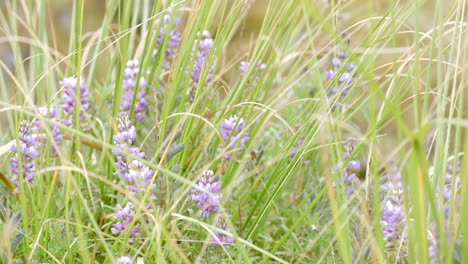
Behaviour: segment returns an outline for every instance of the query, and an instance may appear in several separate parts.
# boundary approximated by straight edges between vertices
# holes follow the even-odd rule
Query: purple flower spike
[[[148,106],[145,89],[149,83],[143,78],[141,78],[138,89],[136,89],[137,79],[138,74],[139,70],[139,64],[137,60],[131,60],[127,62],[126,68],[124,71],[124,78],[122,88],[123,88],[123,92],[121,101],[120,110],[126,112],[130,111],[134,95],[137,93],[137,98],[136,104],[134,109],[135,119],[139,121],[143,120],[146,116],[146,113]]]
[[[335,56],[331,58],[331,69],[325,72],[324,76],[327,82],[325,87],[326,91],[326,101],[331,102],[331,108],[334,109],[338,108],[342,110],[342,107],[338,107],[338,105],[343,105],[340,100],[350,93],[350,85],[355,79],[352,73],[355,70],[356,66],[354,63],[350,62],[346,53],[340,49],[336,49]],[[349,39],[345,36],[343,36],[345,43],[349,44]],[[337,78],[337,82],[329,82],[335,78]],[[336,95],[337,99],[333,99]]]
[[[170,64],[175,54],[181,38],[181,33],[175,29],[170,29],[167,38],[166,50],[164,52],[165,56],[165,60],[163,63],[163,68],[168,69],[170,68]],[[168,27],[174,27],[180,23],[180,18],[175,18],[172,26],[169,25],[171,17],[170,13],[165,13],[163,21],[163,26],[160,28],[158,38],[156,42],[156,49],[153,55],[156,55],[159,51],[163,42],[166,37],[166,31]]]
[[[238,152],[243,152],[245,144],[249,139],[247,133],[239,133],[243,130],[245,122],[243,118],[239,118],[236,116],[234,116],[225,120],[221,124],[221,128],[220,132],[224,141],[224,145],[221,145],[229,149],[233,149],[238,147]],[[231,154],[227,153],[224,158],[227,160],[231,160]]]
[[[210,34],[208,31],[204,30],[201,35],[201,39],[200,39],[198,44],[198,48],[196,51],[197,42],[194,43],[193,49],[191,53],[191,57],[195,56],[195,60],[191,75],[190,76],[192,81],[196,84],[198,83],[205,68],[208,67],[208,75],[206,79],[206,85],[211,81],[214,70],[214,64],[217,62],[214,60],[211,65],[207,65],[208,61],[208,56],[211,49],[213,45],[213,40],[210,36]],[[190,66],[187,68],[190,69]]]
[[[400,189],[396,189],[392,191],[391,196],[383,201],[384,203],[383,211],[381,219],[382,230],[384,236],[385,246],[388,253],[397,253],[401,247],[400,254],[405,252],[405,250],[401,245],[406,243],[406,235],[404,231],[406,224],[406,219],[403,198],[403,191]]]
[[[197,207],[202,210],[202,216],[207,217],[213,212],[219,212],[219,202],[223,196],[218,193],[221,187],[220,183],[219,183],[214,180],[214,176],[213,171],[207,169],[201,176],[197,183],[197,185],[192,191],[192,200],[197,202]]]
[[[343,170],[343,183],[346,187],[346,192],[347,194],[351,194],[354,192],[353,185],[358,182],[359,182],[359,180],[356,175],[356,170],[357,172],[360,168],[360,163],[359,161],[351,160],[346,166]],[[335,172],[339,170],[343,164],[339,164],[335,166],[335,168],[331,171]]]
[[[335,186],[338,184],[343,184],[345,188],[347,194],[352,194],[356,186],[359,185],[360,181],[356,174],[360,170],[361,166],[360,162],[357,160],[351,160],[343,169],[342,176],[343,182],[339,177],[337,182],[332,184]],[[345,150],[343,154],[343,160],[347,160],[351,156],[354,151],[356,143],[354,139],[349,139],[345,146]],[[344,166],[341,162],[340,164],[336,165],[332,170],[333,173],[337,172],[337,171]]]
[[[131,147],[135,139],[136,141],[136,129],[131,123],[128,117],[127,113],[124,112],[119,114],[118,121],[118,127],[119,133],[113,136],[113,141],[117,148],[121,149],[123,151],[127,151],[135,155],[139,156],[138,149]],[[114,155],[118,158],[122,156],[121,152],[112,151]]]
[[[213,40],[210,36],[210,33],[205,30],[200,34],[199,32],[198,35],[201,39],[195,41],[190,55],[192,60],[194,58],[194,63],[193,67],[187,66],[186,70],[186,74],[190,76],[190,89],[188,94],[188,98],[189,102],[194,102],[198,85],[201,77],[206,68],[208,68],[207,72],[208,72],[204,84],[209,84],[212,79],[212,76],[214,72],[214,67],[216,63],[216,59],[212,60],[211,64],[208,66],[209,55],[210,51],[213,46]]]
[[[75,123],[76,101],[77,87],[78,80],[74,77],[68,77],[61,81],[60,84],[63,89],[63,102],[65,102],[61,106],[65,113],[65,117],[61,122],[66,125],[71,126]],[[85,83],[84,79],[81,79],[79,91],[80,95],[80,107],[78,111],[80,112],[80,121],[85,120],[87,111],[91,108],[87,98],[90,94]]]
[[[113,150],[112,153],[116,156],[117,160],[114,164],[118,171],[113,174],[121,178],[122,182],[132,194],[136,195],[138,193],[144,194],[147,188],[151,183],[152,178],[154,171],[150,169],[143,163],[125,156],[124,153],[128,152],[132,155],[141,158],[145,158],[145,152],[140,152],[138,147],[131,146],[136,139],[136,130],[128,118],[128,113],[119,113],[118,124],[119,133],[113,136],[113,141],[117,148],[122,151],[117,151]],[[154,183],[150,191],[150,198],[155,198],[153,189],[155,188]]]
[[[30,123],[26,121],[22,121],[19,125],[19,144],[20,148],[18,152],[16,143],[12,144],[11,149],[12,152],[16,153],[16,156],[11,158],[11,171],[13,172],[12,181],[16,187],[14,193],[19,193],[19,182],[18,178],[19,174],[19,170],[18,166],[19,160],[19,155],[21,155],[22,170],[22,174],[23,178],[27,183],[32,184],[34,179],[34,160],[40,156],[36,148],[36,138],[32,132],[32,128]]]
[[[129,225],[134,221],[135,211],[133,210],[133,206],[131,203],[127,203],[126,207],[121,207],[121,205],[117,203],[116,210],[116,217],[118,221],[115,225],[114,223],[111,229],[112,234],[116,235],[120,235],[121,233],[127,229],[128,225]],[[139,231],[139,227],[136,226],[138,225],[134,225],[134,226],[130,232],[130,236],[128,237],[132,238],[136,237]]]
[[[226,235],[218,231],[214,231],[215,236],[212,236],[210,240],[211,241],[211,245],[215,246],[230,245],[234,243],[234,238]],[[230,229],[224,221],[222,221],[220,227],[223,230],[227,232],[230,232]]]
[[[151,183],[154,172],[153,170],[148,168],[146,165],[139,161],[133,160],[130,164],[128,168],[128,173],[124,174],[124,178],[127,182],[127,188],[134,194],[139,193],[143,195],[148,187]],[[155,199],[154,192],[155,187],[154,183],[150,190],[150,198]]]
[[[127,256],[123,256],[121,257],[116,260],[116,264],[131,264],[133,263],[131,257]]]

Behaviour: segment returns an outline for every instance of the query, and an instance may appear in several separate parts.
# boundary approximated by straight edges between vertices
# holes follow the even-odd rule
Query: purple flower
[[[343,169],[343,183],[345,184],[346,188],[346,193],[349,194],[354,193],[353,186],[355,183],[359,182],[359,180],[356,175],[356,172],[359,171],[360,167],[361,166],[359,161],[353,160],[352,159]],[[335,172],[339,170],[342,166],[342,164],[339,164],[335,166],[335,168],[331,171]]]
[[[131,123],[128,117],[128,113],[122,112],[124,113],[119,113],[118,122],[118,128],[119,132],[113,136],[113,141],[117,148],[125,152],[126,151],[130,152],[130,154],[143,158],[145,154],[139,152],[138,148],[132,146],[134,140],[136,140],[136,129]],[[118,158],[122,158],[122,153],[117,151],[112,151],[114,155]]]
[[[130,164],[128,168],[128,172],[123,176],[127,183],[127,187],[130,191],[130,192],[134,194],[139,193],[143,195],[148,187],[151,185],[152,178],[154,173],[154,171],[141,162],[134,159]],[[153,184],[149,192],[150,198],[155,199],[154,193],[155,185]]]
[[[152,178],[154,171],[150,169],[143,163],[125,156],[124,153],[128,152],[132,155],[141,158],[145,158],[145,152],[140,152],[138,148],[132,146],[134,140],[136,140],[136,130],[128,118],[128,113],[119,113],[118,126],[119,132],[113,136],[113,141],[117,148],[122,151],[117,151],[113,150],[112,153],[116,156],[117,160],[114,164],[118,170],[114,175],[120,177],[123,183],[127,188],[134,195],[138,193],[144,194],[147,188],[151,183]],[[153,189],[155,188],[154,183],[150,191],[150,197],[155,199]]]
[[[120,110],[126,112],[130,111],[135,93],[137,93],[137,98],[136,104],[134,110],[136,120],[141,121],[146,117],[146,113],[148,106],[145,89],[147,87],[148,83],[144,78],[140,78],[139,87],[137,90],[135,87],[137,83],[137,78],[139,71],[139,64],[137,60],[131,60],[127,62],[126,68],[124,71],[124,78],[122,87],[123,89],[122,97],[120,106]]]
[[[342,66],[342,62],[341,61],[338,57],[334,57],[333,59],[332,57],[331,64],[335,67],[340,68]]]
[[[246,76],[244,75],[248,72],[251,63],[245,61],[241,61],[240,64],[239,68],[240,72],[240,76]],[[262,72],[266,69],[266,65],[264,62],[263,64],[261,60],[255,65],[255,72],[258,73],[256,77],[256,79],[260,79],[261,75],[261,71]]]
[[[335,73],[333,70],[330,70],[325,72],[325,76],[326,80],[330,80],[334,77]]]
[[[23,178],[27,183],[32,184],[34,177],[34,160],[40,156],[36,148],[36,139],[32,132],[32,128],[30,123],[26,121],[22,121],[19,125],[19,146],[20,148],[18,152],[16,143],[12,144],[11,149],[12,152],[16,153],[16,156],[11,158],[11,164],[10,164],[13,175],[11,179],[16,186],[15,193],[19,193],[19,182],[18,178],[19,174],[19,170],[18,166],[19,160],[19,155],[21,155],[21,162],[22,174]]]
[[[133,263],[131,257],[127,256],[123,256],[121,257],[116,260],[116,264],[131,264]]]
[[[170,29],[167,39],[165,54],[165,60],[163,63],[163,67],[167,69],[170,67],[170,63],[175,53],[181,38],[181,33],[175,29]],[[156,55],[161,47],[166,36],[166,31],[169,26],[170,18],[171,18],[170,13],[165,13],[163,21],[163,26],[160,28],[158,38],[156,42],[156,49],[154,55]],[[180,19],[176,18],[172,27],[180,23]]]
[[[238,152],[242,152],[244,148],[245,144],[249,139],[247,133],[241,133],[244,127],[245,122],[243,118],[238,118],[237,116],[233,116],[232,118],[226,119],[221,123],[221,127],[220,131],[225,144],[220,145],[223,146],[229,150],[230,149],[238,148]],[[231,159],[231,154],[227,153],[224,157],[227,161]]]
[[[403,199],[403,191],[400,189],[394,189],[389,197],[383,201],[384,205],[381,220],[381,224],[386,248],[387,252],[392,253],[397,253],[401,247],[403,253],[405,252],[405,248],[399,245],[405,245],[407,237],[405,233],[406,222],[406,218]]]
[[[201,176],[197,183],[196,187],[192,191],[192,200],[196,202],[198,208],[202,210],[202,216],[207,217],[213,212],[219,212],[219,202],[223,196],[218,193],[220,189],[221,185],[214,180],[214,175],[212,170],[206,170]]]
[[[234,243],[234,238],[226,235],[219,231],[214,231],[215,236],[212,236],[210,240],[212,245],[214,246],[229,245]],[[225,222],[226,221],[221,221],[221,223],[220,228],[225,231],[230,233],[230,229]]]
[[[210,36],[210,34],[208,31],[204,30],[201,35],[201,39],[193,44],[193,49],[191,53],[191,58],[195,57],[194,65],[191,72],[190,77],[194,84],[198,84],[199,81],[205,68],[208,68],[208,75],[206,78],[206,85],[211,81],[214,70],[214,66],[217,60],[215,60],[208,66],[208,56],[210,51],[213,46],[213,40]],[[198,49],[196,50],[197,45],[198,43]],[[190,66],[187,68],[190,69]]]
[[[60,106],[65,111],[65,117],[61,122],[66,125],[71,126],[74,122],[76,107],[76,102],[77,86],[78,80],[74,77],[68,77],[61,81],[60,84],[63,89],[63,102],[65,103]],[[79,91],[80,95],[80,109],[79,107],[80,122],[86,118],[85,113],[90,109],[90,105],[87,98],[90,94],[86,86],[84,79],[81,79]]]
[[[112,226],[111,230],[112,234],[117,235],[119,235],[126,230],[129,225],[134,221],[135,213],[133,209],[133,205],[131,203],[127,203],[126,207],[121,207],[121,205],[117,203],[116,209],[116,213],[115,215],[118,221],[117,223]],[[130,232],[129,238],[133,238],[137,235],[139,231],[139,227],[135,224],[134,226]]]
[[[51,154],[56,154],[56,146],[59,146],[62,139],[63,138],[57,125],[57,120],[56,118],[57,112],[53,107],[49,110],[45,107],[38,107],[37,112],[43,117],[48,119],[48,111],[50,114],[50,121],[49,128],[44,127],[42,123],[38,120],[33,122],[33,133],[37,135],[37,141],[42,143],[42,147],[44,148],[46,147],[47,139],[48,134],[46,132],[50,131],[52,137],[50,142],[51,146]]]
[[[338,49],[335,56],[331,59],[331,64],[332,68],[325,72],[324,76],[327,81],[326,93],[326,97],[327,101],[331,101],[336,94],[339,98],[344,97],[350,92],[349,86],[355,79],[352,72],[355,70],[356,66],[354,63],[350,62],[347,58],[348,57],[346,53],[340,49]],[[334,108],[339,104],[339,100],[335,100],[331,107]],[[332,79],[337,78],[337,81],[335,85],[331,85],[331,81]],[[344,42],[348,43],[349,42],[346,38]],[[337,77],[337,73],[339,74]]]

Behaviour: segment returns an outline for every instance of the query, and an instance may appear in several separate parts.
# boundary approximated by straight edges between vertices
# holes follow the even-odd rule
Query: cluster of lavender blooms
[[[68,77],[61,81],[60,84],[63,89],[63,100],[64,104],[61,106],[65,113],[65,117],[62,121],[63,124],[70,126],[74,124],[75,115],[76,111],[76,96],[78,92],[77,89],[78,82],[77,78],[73,77]],[[86,112],[90,109],[90,105],[87,97],[90,95],[85,82],[83,78],[80,81],[79,95],[80,93],[80,106],[78,110],[79,111],[80,121],[87,119]]]
[[[196,202],[199,209],[202,210],[202,217],[208,217],[213,213],[217,213],[219,210],[219,203],[222,198],[222,194],[219,193],[221,186],[219,182],[215,181],[214,173],[210,170],[205,170],[202,174],[196,185],[192,190],[192,200]],[[235,240],[231,237],[227,236],[221,232],[217,231],[214,231],[214,236],[211,237],[211,244],[215,246],[225,245],[232,244]],[[220,228],[227,232],[231,232],[229,228],[222,218]]]
[[[214,68],[216,60],[212,61],[211,65],[208,65],[209,55],[210,51],[213,46],[213,40],[207,30],[204,30],[201,35],[201,39],[195,41],[190,55],[192,60],[194,58],[194,63],[193,67],[187,66],[186,74],[190,74],[190,88],[188,96],[190,102],[194,102],[196,90],[204,69],[208,67],[208,74],[205,80],[205,84],[207,84],[212,80],[212,76],[214,72]],[[188,71],[191,69],[191,72]]]
[[[385,244],[386,251],[391,254],[399,253],[400,256],[404,256],[406,254],[406,250],[407,236],[405,232],[406,224],[406,219],[403,194],[403,189],[395,189],[389,194],[391,195],[382,201],[384,205],[381,219],[381,223]]]
[[[131,257],[127,256],[121,256],[123,257],[119,257],[116,261],[116,264],[131,264],[133,263]]]
[[[394,166],[389,171],[384,177],[386,181],[384,185],[384,190],[387,194],[383,201],[383,209],[381,219],[381,223],[386,252],[393,256],[399,255],[401,257],[405,257],[407,253],[407,243],[408,237],[405,230],[407,221],[406,212],[405,214],[404,193],[401,171],[398,167]]]
[[[112,153],[116,156],[117,160],[114,165],[118,170],[113,174],[120,178],[122,183],[130,192],[134,196],[138,195],[143,196],[150,187],[149,193],[151,199],[155,199],[154,189],[155,185],[151,183],[154,171],[146,166],[144,163],[126,156],[126,152],[135,157],[140,158],[145,158],[145,152],[140,152],[138,148],[132,146],[136,138],[136,129],[130,122],[127,112],[121,112],[118,118],[118,128],[119,132],[113,136],[113,141],[118,150],[113,150]],[[133,228],[129,232],[130,239],[137,237],[140,229],[138,223],[134,223],[135,212],[133,209],[134,205],[128,202],[124,208],[118,203],[116,207],[116,217],[118,221],[110,230],[114,235],[118,235],[127,230],[128,226],[133,224]],[[149,203],[146,208],[151,209],[151,205]]]
[[[327,81],[327,101],[331,100],[337,93],[341,97],[345,97],[349,93],[350,89],[349,87],[352,82],[355,81],[355,77],[353,75],[354,70],[355,72],[356,66],[354,63],[348,61],[348,57],[346,53],[340,49],[338,49],[335,55],[331,60],[332,68],[324,73],[325,77]],[[337,84],[334,86],[331,85],[333,79],[337,78]],[[345,43],[349,45],[349,39],[345,38]],[[332,106],[335,107],[335,105]]]
[[[42,124],[39,120],[33,121],[33,133],[37,135],[37,141],[42,143],[43,148],[47,147],[46,146],[47,140],[47,136],[48,136],[47,132],[50,131],[51,137],[51,154],[55,154],[57,150],[55,148],[59,146],[62,139],[63,138],[57,125],[57,121],[56,117],[57,113],[56,109],[52,108],[40,107],[37,110],[40,115],[45,118],[49,118],[49,122],[50,124],[48,129],[42,125]]]
[[[170,13],[165,13],[163,20],[163,25],[160,29],[156,43],[156,49],[154,55],[156,55],[161,47],[165,38],[166,31],[169,30],[166,46],[165,55],[165,60],[163,63],[163,67],[167,69],[170,67],[170,62],[174,56],[179,43],[181,38],[181,33],[175,29],[168,29],[171,18]],[[180,23],[180,19],[176,18],[175,17],[174,22],[172,27],[176,26]]]
[[[234,243],[234,238],[226,235],[219,231],[215,230],[214,232],[214,236],[211,237],[210,241],[213,246],[216,246],[229,245]],[[219,228],[227,232],[230,232],[230,228],[229,228],[226,223],[222,218]]]
[[[111,229],[112,234],[117,235],[119,235],[126,230],[129,225],[131,225],[134,220],[135,215],[135,211],[133,209],[133,205],[130,203],[126,203],[128,204],[124,207],[123,207],[119,204],[116,205],[116,217],[119,221],[113,225]],[[138,225],[134,225],[132,229],[130,231],[129,238],[132,239],[136,237],[139,233],[140,227],[139,229]]]
[[[343,169],[343,183],[346,187],[346,193],[351,195],[354,191],[354,187],[355,183],[359,182],[359,180],[356,175],[356,172],[360,170],[361,165],[359,161],[353,160],[351,160]],[[343,165],[339,164],[334,167],[333,172],[335,172],[339,170]]]
[[[213,171],[209,170],[205,170],[202,174],[200,178],[197,183],[197,185],[192,191],[192,200],[196,202],[199,209],[202,210],[202,217],[209,217],[211,213],[215,213],[219,211],[219,202],[222,198],[222,194],[218,194],[221,187],[219,182],[215,181]]]
[[[232,117],[224,120],[221,124],[221,129],[220,131],[225,144],[220,145],[228,150],[228,151],[237,148],[239,153],[243,151],[245,144],[249,139],[247,133],[241,133],[244,127],[245,123],[244,119],[242,118],[239,119],[236,115]],[[227,153],[224,155],[224,159],[229,161],[232,157],[232,153]]]
[[[346,189],[346,194],[350,194],[354,192],[354,186],[355,184],[360,182],[356,175],[356,172],[360,170],[361,166],[360,162],[356,160],[351,160],[343,169],[343,183]],[[347,160],[350,156],[354,150],[354,146],[355,144],[354,140],[351,139],[349,143],[347,144],[346,149],[343,155],[343,160]],[[340,163],[333,168],[332,172],[334,173],[342,168],[343,165],[344,164]],[[337,184],[333,183],[333,187]]]
[[[39,154],[36,147],[36,140],[35,136],[32,132],[32,128],[30,123],[26,121],[22,121],[19,125],[19,151],[16,143],[12,144],[11,151],[17,155],[11,158],[11,164],[10,164],[13,175],[11,179],[16,187],[14,193],[19,193],[19,170],[18,166],[19,160],[19,155],[21,158],[21,162],[22,174],[23,178],[27,183],[32,184],[34,179],[34,160],[39,157]]]
[[[146,93],[145,89],[149,83],[142,77],[139,81],[139,88],[135,88],[137,84],[137,78],[139,71],[139,62],[136,60],[131,60],[127,62],[126,67],[124,71],[124,78],[122,88],[123,88],[123,92],[121,101],[120,110],[125,112],[129,112],[131,108],[134,95],[137,93],[136,96],[137,101],[134,109],[135,119],[139,121],[143,120],[146,116],[146,112],[148,107],[148,103],[146,99]]]
[[[120,177],[123,183],[134,196],[136,193],[144,194],[151,182],[154,171],[150,169],[143,163],[137,160],[130,160],[123,154],[127,152],[135,157],[144,158],[146,153],[139,151],[138,147],[133,147],[132,145],[134,140],[136,140],[136,130],[129,120],[127,113],[124,112],[119,114],[118,121],[118,128],[119,132],[113,136],[113,142],[120,151],[111,151],[116,156],[117,160],[114,164],[118,171],[114,175]],[[154,193],[153,188],[156,186],[151,186],[150,197],[154,199]]]
[[[254,73],[257,73],[256,77],[256,81],[257,80],[261,78],[261,73],[266,69],[266,65],[264,62],[263,64],[261,60],[255,65]],[[241,61],[240,64],[239,68],[240,74],[241,77],[245,76],[249,70],[251,63],[245,61]]]
[[[214,71],[214,66],[216,62],[214,59],[211,65],[207,65],[209,57],[208,56],[210,51],[213,46],[213,40],[210,35],[210,33],[206,30],[204,30],[201,35],[201,39],[195,42],[191,54],[191,59],[195,56],[194,60],[194,64],[190,76],[193,83],[198,84],[203,72],[204,68],[208,67],[208,75],[206,78],[206,85],[212,80],[212,75]],[[197,48],[198,43],[198,50]]]

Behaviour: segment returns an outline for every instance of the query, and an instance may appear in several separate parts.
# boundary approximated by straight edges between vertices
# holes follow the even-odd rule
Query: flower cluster
[[[116,261],[116,264],[131,264],[133,263],[131,257],[127,256],[121,256],[123,257],[119,257]]]
[[[136,60],[131,60],[126,63],[126,68],[124,71],[124,78],[122,88],[123,88],[123,92],[120,106],[120,110],[126,112],[130,111],[135,93],[137,93],[136,96],[137,101],[134,110],[135,115],[135,119],[139,121],[143,120],[146,116],[146,112],[148,107],[148,103],[146,99],[146,93],[145,89],[149,83],[143,77],[139,81],[139,88],[137,89],[135,88],[137,84],[137,78],[139,71],[139,62]]]
[[[126,203],[128,204],[124,207],[123,207],[119,204],[117,204],[116,209],[116,217],[118,220],[118,222],[112,226],[111,230],[112,234],[117,235],[119,235],[126,230],[129,225],[134,221],[135,212],[133,209],[133,205],[130,203]],[[129,237],[132,238],[136,237],[140,229],[136,223],[130,231]]]
[[[361,165],[359,161],[355,160],[351,160],[343,169],[343,182],[346,187],[346,194],[350,194],[354,192],[353,188],[355,183],[359,182],[359,180],[356,175],[356,172],[360,170]],[[338,171],[342,166],[342,164],[337,164],[333,170],[333,172],[334,172]]]
[[[202,174],[198,181],[196,186],[192,190],[192,200],[196,202],[199,209],[202,210],[202,217],[208,217],[213,213],[217,213],[219,210],[219,203],[222,198],[222,194],[219,193],[221,186],[219,182],[215,181],[213,171],[209,170],[205,170]],[[214,236],[212,236],[210,240],[212,245],[216,246],[232,244],[235,240],[231,237],[226,235],[221,232],[214,230]],[[222,218],[220,228],[226,232],[230,232],[229,228]]]
[[[197,185],[192,191],[192,200],[197,203],[197,207],[202,210],[202,217],[208,217],[212,212],[214,213],[219,211],[219,202],[223,195],[218,193],[220,189],[221,185],[214,180],[214,174],[212,170],[207,170],[202,173],[200,178],[197,183]]]
[[[42,123],[38,120],[34,121],[33,126],[33,133],[37,135],[37,141],[42,142],[42,146],[45,148],[46,146],[48,133],[50,130],[50,135],[52,136],[50,144],[51,146],[51,153],[54,154],[56,153],[56,146],[59,146],[62,139],[62,136],[59,129],[57,125],[57,121],[56,117],[57,113],[56,109],[52,108],[49,109],[45,107],[39,107],[38,112],[42,117],[46,118],[50,118],[50,124],[48,129],[42,125]]]
[[[386,251],[391,254],[397,253],[401,256],[406,255],[406,244],[407,236],[405,232],[406,223],[406,219],[403,195],[403,190],[399,189],[395,189],[391,192],[390,196],[383,201],[384,205],[381,219],[381,223],[385,244]]]
[[[324,76],[327,81],[326,94],[327,92],[327,100],[332,100],[337,93],[339,97],[345,97],[349,93],[350,89],[350,84],[355,81],[355,77],[353,76],[356,66],[354,63],[348,61],[348,57],[346,53],[339,48],[335,55],[331,60],[331,64],[332,68],[325,72]],[[349,43],[349,39],[345,39],[345,43]],[[335,77],[338,81],[334,82]],[[335,107],[335,104],[332,106]],[[334,85],[331,84],[334,83]]]
[[[115,165],[118,170],[114,175],[119,176],[132,194],[141,193],[142,195],[150,184],[154,171],[150,169],[144,164],[137,160],[129,160],[124,154],[125,152],[129,152],[129,154],[140,158],[145,158],[145,152],[140,152],[138,148],[132,146],[134,140],[136,140],[136,130],[128,118],[128,113],[119,113],[118,126],[119,132],[113,136],[113,142],[120,151],[112,151],[117,159]],[[154,193],[150,190],[151,199]]]
[[[119,114],[118,121],[118,128],[119,132],[113,136],[113,141],[117,148],[123,152],[127,151],[131,154],[143,158],[144,156],[143,152],[140,153],[138,147],[132,147],[133,141],[136,140],[136,130],[129,119],[127,113],[124,112]],[[123,160],[124,158],[123,154],[119,151],[114,151],[113,149],[112,153],[116,156],[118,160]],[[126,169],[126,166],[123,168]]]
[[[215,230],[214,232],[215,236],[212,236],[210,240],[212,245],[217,246],[233,244],[234,242],[234,238],[226,235],[223,233],[219,231]],[[230,228],[229,228],[224,220],[221,220],[221,224],[220,224],[219,228],[227,232],[230,232]]]
[[[213,46],[213,40],[210,36],[210,34],[208,31],[204,30],[201,35],[201,39],[195,42],[191,54],[192,59],[195,55],[194,64],[190,76],[193,83],[198,84],[199,81],[205,68],[208,67],[208,75],[206,78],[206,83],[209,83],[211,81],[214,70],[214,65],[216,62],[214,59],[211,65],[207,65],[209,58],[208,56],[210,51]],[[197,48],[198,43],[198,50]]]
[[[124,178],[127,182],[127,187],[129,191],[133,194],[139,193],[144,194],[146,190],[151,183],[154,172],[153,170],[148,168],[146,165],[139,161],[133,160],[128,167],[129,169],[127,175],[126,173]],[[150,198],[155,199],[153,189],[156,187],[153,185],[150,190]]]
[[[174,57],[177,48],[181,38],[181,33],[175,29],[168,29],[171,18],[170,13],[165,13],[163,20],[163,25],[160,29],[156,43],[156,49],[154,55],[156,55],[161,47],[166,36],[166,31],[169,30],[166,46],[165,55],[165,60],[163,64],[164,68],[169,68],[171,59]],[[176,18],[175,17],[173,26],[180,24],[180,19]]]
[[[222,137],[224,141],[224,145],[223,146],[229,150],[237,148],[238,152],[243,152],[245,144],[249,139],[247,133],[241,133],[244,127],[245,123],[244,119],[242,118],[239,119],[236,115],[230,118],[223,121],[221,125],[221,130],[220,130]],[[232,156],[229,152],[224,155],[224,160],[230,160]]]
[[[354,192],[354,188],[356,184],[360,183],[360,181],[356,174],[360,170],[361,166],[360,162],[357,160],[352,160],[343,167],[343,163],[336,165],[332,170],[333,173],[338,172],[342,167],[343,171],[342,178],[342,182],[340,177],[337,183],[343,184],[346,189],[346,194],[350,194]],[[348,139],[342,159],[344,161],[348,160],[354,151],[356,142],[355,143],[355,139]],[[333,182],[333,186],[337,185]]]
[[[77,87],[78,83],[77,78],[72,77],[68,77],[61,81],[60,84],[63,89],[63,101],[65,103],[61,106],[65,113],[65,117],[62,121],[63,124],[70,126],[74,124],[76,109],[76,96],[78,91],[80,95],[80,105],[79,110],[80,121],[83,121],[87,118],[86,113],[90,109],[90,105],[87,97],[90,95],[86,85],[84,79],[80,79],[80,84],[79,91]]]
[[[27,183],[31,184],[34,179],[34,160],[39,157],[39,154],[36,147],[36,139],[32,132],[32,128],[30,123],[26,121],[22,121],[19,125],[19,151],[17,148],[17,143],[12,144],[11,149],[12,153],[13,151],[17,155],[11,158],[11,170],[13,174],[12,181],[16,185],[15,193],[19,193],[19,179],[18,181],[19,174],[19,170],[18,166],[19,160],[19,155],[21,158],[21,163],[22,173],[23,179],[25,179]]]
[[[259,78],[260,80],[261,74],[266,68],[266,64],[264,63],[260,60],[255,66],[254,72],[257,73],[256,77],[257,81]],[[241,61],[240,64],[239,68],[240,72],[240,76],[245,76],[249,70],[251,63],[245,61]]]

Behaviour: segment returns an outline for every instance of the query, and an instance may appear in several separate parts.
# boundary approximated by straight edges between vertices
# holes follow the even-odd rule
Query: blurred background
[[[307,0],[319,12],[322,18],[312,14],[307,18],[312,25],[321,25],[324,17],[338,33],[346,31],[350,40],[350,49],[358,55],[374,56],[376,60],[376,74],[386,73],[395,59],[407,56],[411,51],[411,47],[415,42],[416,35],[414,30],[424,33],[431,33],[431,29],[438,28],[433,19],[435,12],[448,16],[453,13],[452,1],[447,1],[447,5],[440,6],[436,9],[436,0],[429,0],[414,4],[420,5],[419,12],[403,21],[393,21],[402,25],[399,34],[393,37],[392,46],[379,50],[378,54],[375,49],[362,46],[362,42],[368,35],[371,28],[392,8],[397,10],[402,5],[411,1],[354,0]],[[0,60],[2,64],[2,73],[7,89],[11,89],[13,84],[8,71],[14,76],[15,70],[15,61],[11,43],[19,42],[21,47],[21,64],[27,69],[31,46],[27,43],[36,39],[36,32],[31,32],[29,16],[38,15],[25,13],[27,1],[17,1],[16,8],[10,4],[14,1],[0,0],[2,18],[7,24],[0,25]],[[266,0],[251,1],[237,0],[230,1],[243,1],[248,11],[247,15],[225,51],[218,65],[218,69],[223,69],[222,80],[227,84],[231,83],[236,79],[238,74],[237,70],[238,64],[234,64],[232,60],[240,61],[251,51],[260,30],[264,16],[270,1]],[[67,55],[69,48],[69,38],[72,27],[73,0],[46,0],[45,5],[47,10],[48,46],[59,54],[56,58],[62,58]],[[86,0],[84,6],[83,38],[87,41],[100,27],[107,11],[108,0]],[[330,61],[325,57],[331,49],[323,47],[332,47],[334,43],[330,44],[333,38],[329,31],[325,29],[319,32],[310,42],[314,43],[317,58],[323,58],[320,62],[320,72],[314,74],[319,75],[326,71]],[[312,79],[304,79],[300,84],[309,96],[315,96],[314,91],[323,88]],[[192,8],[196,5],[196,1],[183,1],[183,8],[178,9],[177,16],[181,18],[183,24]],[[429,81],[423,85],[436,85],[436,67],[430,67],[428,75],[433,74]],[[107,69],[104,63],[99,62],[95,78],[103,77]],[[450,44],[451,38],[439,38],[439,47],[446,47]],[[17,24],[19,36],[11,35],[10,30],[15,20]],[[116,35],[118,28],[117,21],[115,18],[111,30]],[[66,72],[66,63],[60,63],[59,68],[62,72]],[[0,111],[0,124],[5,124],[5,116]],[[7,96],[0,101],[11,101],[11,97]],[[222,65],[228,65],[234,70],[226,70]],[[421,62],[422,67],[427,67],[429,63]],[[215,31],[217,25],[212,25],[211,32]],[[427,40],[422,40],[420,45],[424,46]],[[414,116],[408,115],[409,123]],[[142,17],[137,17],[136,21],[142,21]],[[28,76],[33,80],[38,76]],[[464,97],[468,100],[468,92]],[[390,125],[388,131],[393,132]],[[340,10],[335,14],[333,10]],[[141,1],[135,1],[136,5]]]

